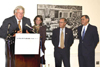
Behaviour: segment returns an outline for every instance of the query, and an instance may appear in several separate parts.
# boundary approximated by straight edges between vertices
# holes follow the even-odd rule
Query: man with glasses
[[[6,38],[8,34],[12,34],[13,32],[15,32],[16,29],[19,29],[17,30],[17,33],[26,33],[26,30],[28,30],[29,31],[29,28],[24,25],[27,24],[31,26],[30,19],[27,18],[26,17],[24,17],[24,13],[25,13],[25,11],[24,8],[22,6],[18,6],[15,8],[15,10],[14,10],[14,15],[12,17],[10,17],[4,20],[4,21],[0,29],[0,37],[6,39]],[[14,63],[14,44],[13,45],[10,45],[10,46],[6,45],[6,51],[7,53],[6,53],[6,67],[14,67],[14,65],[15,63]],[[11,53],[11,57],[9,57],[10,56],[9,54],[9,50],[7,50],[8,49],[8,47],[10,47],[10,50],[11,52],[10,53]],[[15,34],[12,35],[13,37],[15,37]],[[12,60],[10,61],[10,60]],[[8,47],[7,46],[8,46]],[[20,59],[21,60],[21,59]]]
[[[97,29],[97,27],[90,24],[89,22],[90,20],[88,15],[82,15],[81,17],[81,21],[82,25],[78,27],[78,34],[79,42],[78,53],[79,63],[79,67],[95,67],[95,49],[99,41],[99,37]]]
[[[52,42],[54,46],[54,51],[55,63],[55,67],[61,67],[61,64],[63,60],[64,66],[65,67],[70,67],[70,48],[73,43],[73,35],[72,30],[67,28],[66,26],[65,28],[67,21],[65,18],[61,18],[59,21],[59,28],[53,30],[52,38]]]

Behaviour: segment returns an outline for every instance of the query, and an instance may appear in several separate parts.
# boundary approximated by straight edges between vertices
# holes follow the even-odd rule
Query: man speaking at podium
[[[29,19],[25,17],[24,16],[25,11],[23,7],[21,6],[17,6],[14,11],[14,16],[8,18],[4,20],[4,21],[0,29],[0,37],[6,39],[6,36],[7,38],[8,34],[12,34],[13,37],[15,37],[15,33],[14,32],[17,31],[16,33],[26,33],[26,29],[27,30],[29,31],[30,29],[24,25],[27,24],[31,26],[30,19]],[[7,48],[8,48],[7,45],[5,46],[7,47],[6,50],[6,67],[14,67],[15,63],[14,50],[14,44],[12,45],[10,45],[10,50],[12,54],[11,53],[11,61],[8,60],[10,60],[9,57],[10,59],[9,55],[8,57],[9,51]]]

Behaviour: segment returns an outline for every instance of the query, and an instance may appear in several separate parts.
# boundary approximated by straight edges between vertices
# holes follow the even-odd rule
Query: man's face
[[[60,28],[64,28],[66,24],[67,23],[63,20],[65,19],[60,19],[59,22],[59,26]]]
[[[24,11],[22,9],[18,9],[16,13],[15,11],[15,15],[19,21],[20,20],[22,19],[24,15]]]
[[[88,21],[89,20],[85,18],[85,17],[84,15],[81,19],[82,26],[83,25],[87,25]]]

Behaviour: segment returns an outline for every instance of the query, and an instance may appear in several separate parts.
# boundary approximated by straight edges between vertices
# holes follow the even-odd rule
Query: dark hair
[[[64,19],[64,23],[65,21],[67,24],[67,19],[65,18],[61,18],[59,19]]]
[[[34,23],[36,26],[36,19],[39,18],[40,18],[42,22],[41,21],[40,26],[42,26],[43,20],[42,16],[41,15],[37,15],[34,19]]]
[[[81,18],[84,17],[87,19],[88,19],[88,23],[90,20],[90,19],[88,15],[82,15]]]

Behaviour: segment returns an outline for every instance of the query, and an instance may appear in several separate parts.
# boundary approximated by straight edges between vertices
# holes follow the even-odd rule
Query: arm
[[[55,30],[53,30],[52,35],[52,43],[55,47]]]
[[[93,34],[94,42],[94,49],[96,47],[99,41],[99,37],[97,29],[97,27],[95,27],[94,30]]]
[[[42,44],[44,47],[44,45],[46,38],[46,27],[43,27],[42,36]]]
[[[4,20],[4,21],[0,29],[0,37],[5,39],[7,35],[7,31],[8,25],[7,20]]]
[[[70,35],[69,42],[70,46],[72,46],[74,39],[73,34],[71,29],[70,31]]]
[[[78,38],[79,40],[79,27],[77,28],[78,34],[77,32]]]

